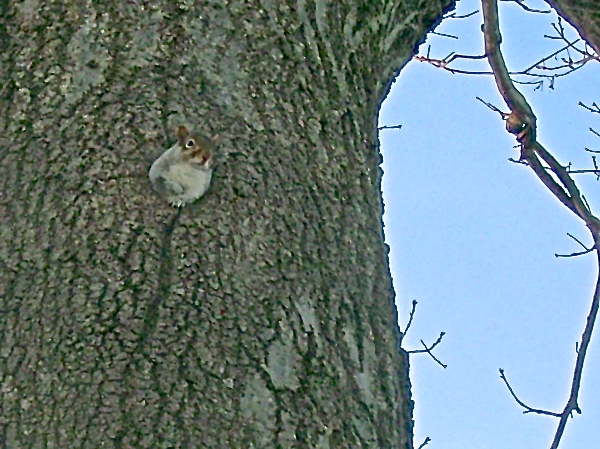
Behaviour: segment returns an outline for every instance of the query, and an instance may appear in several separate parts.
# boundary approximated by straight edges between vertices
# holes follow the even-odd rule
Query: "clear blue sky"
[[[590,245],[586,228],[544,188],[529,168],[509,162],[508,157],[519,158],[514,139],[506,133],[501,119],[475,99],[477,95],[507,111],[490,76],[455,75],[413,60],[402,71],[381,111],[380,125],[403,124],[402,130],[382,130],[380,135],[384,160],[385,236],[391,247],[391,265],[403,329],[413,298],[419,302],[415,319],[403,345],[407,349],[421,349],[420,339],[432,344],[442,330],[447,333],[435,353],[449,367],[444,370],[427,355],[411,355],[411,376],[415,406],[415,448],[428,436],[432,438],[427,449],[548,448],[558,423],[556,418],[522,413],[499,378],[498,368],[503,368],[519,398],[531,406],[561,412],[569,393],[575,358],[575,343],[580,340],[596,278],[595,255],[559,260],[553,254],[574,252],[582,249],[566,235],[567,231]],[[521,87],[538,117],[538,138],[563,163],[573,162],[575,168],[591,168],[591,157],[583,148],[600,149],[600,139],[588,131],[589,126],[600,132],[600,115],[587,112],[576,104],[600,102],[600,64],[594,62],[555,83],[556,90]],[[544,34],[554,34],[550,24],[557,21],[555,14],[530,14],[516,5],[500,3],[504,55],[511,70],[523,69],[559,48],[560,43],[542,38]],[[583,413],[570,420],[560,449],[600,448],[600,329],[598,325],[587,357],[579,403]],[[445,21],[436,31],[458,35],[459,40],[431,36],[421,49],[423,55],[431,43],[431,57],[443,57],[452,52],[482,54],[481,14],[466,19]],[[580,175],[577,180],[596,214],[600,214],[600,183],[591,175]],[[457,11],[462,14],[481,8],[478,0],[462,0]],[[486,69],[488,64],[463,64],[461,68]],[[549,9],[542,1],[528,1],[528,6]]]

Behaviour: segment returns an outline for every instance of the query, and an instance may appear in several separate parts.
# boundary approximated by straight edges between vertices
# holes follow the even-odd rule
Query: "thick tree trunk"
[[[396,71],[408,61],[416,44],[450,4],[450,0],[192,2],[183,0],[80,2],[27,0],[0,4],[0,233],[0,440],[7,448],[227,448],[412,448],[412,410],[406,354],[398,348],[399,332],[382,230],[379,157],[376,130],[377,109]],[[151,162],[174,141],[176,125],[186,124],[207,135],[220,133],[220,156],[210,192],[198,202],[178,211],[155,196],[146,175]]]

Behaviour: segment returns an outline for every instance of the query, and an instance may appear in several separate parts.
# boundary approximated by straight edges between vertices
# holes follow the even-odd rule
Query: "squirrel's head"
[[[178,140],[181,150],[182,158],[191,164],[196,165],[203,169],[211,169],[214,162],[214,154],[212,150],[213,144],[214,142],[200,135],[191,133],[185,126],[179,126],[177,132]]]

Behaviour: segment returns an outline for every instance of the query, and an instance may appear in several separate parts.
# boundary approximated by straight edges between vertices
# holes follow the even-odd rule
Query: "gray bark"
[[[351,448],[412,448],[412,407],[406,354],[399,349],[399,332],[383,234],[376,115],[394,73],[408,61],[414,48],[451,0],[230,1],[122,1],[91,2],[26,0],[0,3],[0,363],[0,440],[6,448]],[[151,162],[175,140],[175,126],[185,124],[206,135],[220,134],[220,156],[210,192],[198,202],[178,211],[155,196],[146,175]]]

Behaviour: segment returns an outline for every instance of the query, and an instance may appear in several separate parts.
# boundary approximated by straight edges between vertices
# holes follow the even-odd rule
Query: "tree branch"
[[[409,315],[409,319],[405,329],[402,333],[400,339],[400,344],[401,344],[404,337],[407,333],[412,323],[418,302],[415,300],[412,301],[412,306],[411,311]]]
[[[438,364],[444,368],[447,368],[447,365],[443,364],[440,360],[435,357],[431,351],[442,341],[443,337],[445,334],[445,332],[441,332],[440,335],[436,341],[429,347],[425,344],[423,340],[421,340],[421,342],[425,349],[419,350],[414,350],[408,351],[406,352],[410,354],[421,353],[428,353]]]
[[[571,389],[569,398],[562,413],[556,433],[550,449],[557,449],[566,425],[567,420],[574,410],[581,415],[581,411],[578,405],[578,397],[587,350],[592,336],[593,330],[600,306],[600,273],[599,273],[591,306],[590,311],[587,317],[586,324],[582,336],[577,355]],[[600,267],[600,252],[597,251],[598,266]],[[598,248],[599,242],[595,237],[595,248]]]
[[[430,437],[426,437],[422,444],[420,445],[418,449],[423,449],[431,440],[431,438]]]
[[[526,162],[544,184],[563,204],[584,221],[591,233],[594,243],[592,250],[600,248],[600,222],[592,213],[589,206],[571,176],[567,167],[562,166],[547,149],[537,141],[536,130],[536,118],[531,107],[518,89],[514,86],[500,49],[502,39],[499,27],[497,0],[482,0],[484,23],[485,48],[488,61],[493,72],[498,90],[511,111],[506,120],[506,129],[517,137],[521,148],[521,160]],[[550,449],[557,449],[565,429],[566,423],[573,411],[581,413],[577,402],[586,354],[591,338],[600,303],[600,272],[597,279],[595,291],[577,355],[572,381],[570,396],[561,414],[530,408],[517,398],[501,370],[501,375],[513,397],[527,411],[559,417],[559,423]],[[600,268],[600,251],[596,251],[599,265]],[[562,34],[562,24],[559,24],[558,33]],[[542,160],[549,166],[543,167]]]
[[[502,368],[499,369],[501,379],[503,380],[509,391],[515,400],[519,405],[525,409],[524,414],[529,413],[533,413],[553,416],[556,417],[560,417],[561,414],[540,409],[536,409],[531,407],[527,405],[519,399],[510,385],[506,377]]]

